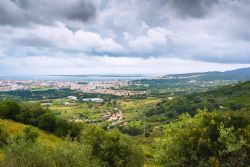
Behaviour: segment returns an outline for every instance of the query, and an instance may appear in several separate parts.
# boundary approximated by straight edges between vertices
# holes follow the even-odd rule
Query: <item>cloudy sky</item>
[[[0,0],[0,75],[43,74],[121,74],[143,73],[162,74],[217,70],[221,71],[250,66],[250,0],[125,0],[19,0]]]

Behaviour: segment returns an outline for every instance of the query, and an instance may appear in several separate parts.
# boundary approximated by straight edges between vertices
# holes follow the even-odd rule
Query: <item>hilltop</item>
[[[210,72],[192,73],[180,74],[166,75],[161,78],[166,79],[188,79],[205,80],[232,80],[245,81],[250,80],[250,67],[246,68],[242,68],[228,71],[223,72],[213,71],[215,72]]]

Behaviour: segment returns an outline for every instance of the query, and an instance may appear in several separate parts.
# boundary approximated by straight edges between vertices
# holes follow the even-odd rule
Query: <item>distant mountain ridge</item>
[[[250,80],[250,67],[246,68],[242,68],[228,71],[222,72],[215,71],[211,72],[192,73],[180,74],[176,74],[166,75],[160,78],[165,79],[183,79],[194,78],[200,80],[234,80],[245,81]]]
[[[240,75],[238,74],[249,75],[250,77],[250,67],[246,68],[242,68],[229,71],[225,71],[224,73],[229,74],[235,74]]]

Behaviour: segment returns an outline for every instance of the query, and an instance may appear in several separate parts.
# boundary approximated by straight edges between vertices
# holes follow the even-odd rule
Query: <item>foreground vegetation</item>
[[[193,117],[188,114],[184,114],[175,122],[164,126],[164,136],[158,139],[157,140],[157,144],[156,161],[159,166],[248,166],[250,159],[250,116],[249,112],[242,111],[234,112],[226,112],[220,113],[203,111],[199,111],[199,113]]]
[[[1,163],[2,166],[24,167],[29,166],[29,167],[38,166],[45,167],[60,166],[70,167],[68,166],[81,167],[85,166],[89,167],[110,166],[143,166],[143,156],[140,149],[133,145],[133,143],[119,133],[114,131],[107,133],[99,129],[90,129],[93,134],[89,134],[88,130],[83,132],[78,140],[68,139],[61,142],[51,147],[40,143],[41,142],[36,141],[36,134],[34,138],[35,131],[30,131],[26,132],[24,136],[13,137],[6,140],[7,142],[3,144],[2,148],[2,152],[3,156]],[[1,138],[9,136],[2,129]]]
[[[69,147],[57,146],[51,148],[43,145],[41,146],[35,143],[28,143],[18,138],[17,139],[9,139],[3,128],[2,133],[2,144],[4,148],[4,164],[9,164],[5,166],[33,166],[31,165],[40,166],[53,166],[54,162],[54,153],[58,154],[59,150],[52,151],[55,149],[61,149],[62,156],[58,155],[55,156],[61,157],[62,164],[66,166],[86,166],[85,164],[89,164],[88,166],[95,164],[98,166],[143,166],[143,154],[141,149],[127,136],[122,134],[116,130],[107,132],[99,127],[89,125],[81,123],[74,123],[66,120],[58,119],[50,110],[42,108],[40,105],[36,104],[26,103],[24,104],[9,100],[0,101],[0,117],[6,119],[10,119],[38,127],[44,130],[55,134],[63,138],[68,138],[69,141],[65,144]],[[36,154],[31,154],[36,157],[27,156],[36,150]],[[51,162],[46,158],[52,157]],[[78,160],[82,157],[84,162]],[[16,162],[16,164],[11,164],[11,162]],[[32,160],[37,161],[39,162],[33,162]],[[41,159],[41,165],[39,160],[39,159]],[[32,134],[31,136],[37,136]],[[36,141],[33,138],[32,141]],[[68,161],[68,165],[67,165],[66,161]],[[55,166],[61,166],[60,164]]]

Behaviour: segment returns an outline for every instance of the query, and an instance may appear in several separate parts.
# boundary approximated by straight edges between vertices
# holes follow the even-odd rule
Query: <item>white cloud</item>
[[[148,29],[146,35],[137,37],[128,41],[128,45],[132,48],[138,50],[142,50],[142,51],[146,49],[147,50],[151,50],[158,46],[163,45],[167,43],[166,32],[167,31],[163,28],[158,27],[156,28]]]
[[[125,40],[129,40],[131,37],[131,35],[127,32],[123,32],[123,37]]]
[[[13,43],[17,46],[19,45],[23,46],[44,47],[55,49],[71,50],[87,52],[94,50],[97,52],[107,52],[118,51],[122,50],[122,46],[115,42],[112,38],[106,37],[102,37],[100,34],[88,31],[82,29],[75,32],[73,32],[69,29],[62,23],[58,22],[55,26],[44,26],[40,25],[34,26],[28,29],[26,28],[15,28],[11,27],[5,28],[1,28],[6,32],[11,32],[10,34],[2,33],[0,37],[5,40],[5,42]]]
[[[74,40],[74,45],[80,49],[81,48],[89,48],[101,51],[118,51],[122,49],[122,46],[116,43],[113,39],[109,38],[102,38],[99,34],[91,32],[87,32],[82,30],[78,30],[74,35],[73,42]]]

